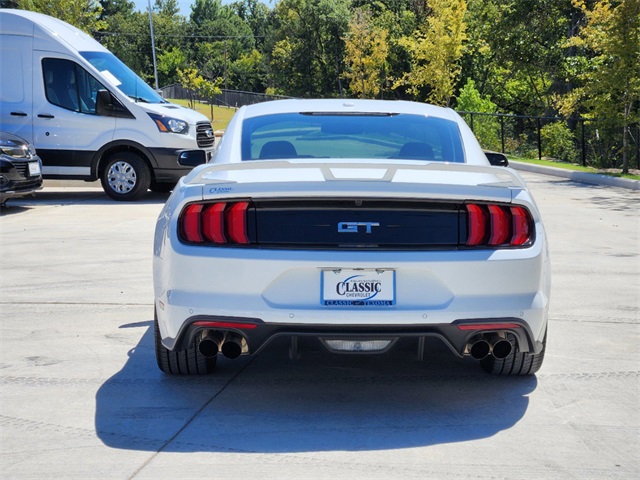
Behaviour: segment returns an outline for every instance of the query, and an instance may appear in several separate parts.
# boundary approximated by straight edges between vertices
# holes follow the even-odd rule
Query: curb
[[[614,177],[595,173],[591,173],[568,170],[560,168],[531,164],[509,160],[509,166],[517,170],[525,171],[529,172],[566,178],[571,180],[577,182],[595,185],[603,185],[640,191],[640,181],[636,180]]]

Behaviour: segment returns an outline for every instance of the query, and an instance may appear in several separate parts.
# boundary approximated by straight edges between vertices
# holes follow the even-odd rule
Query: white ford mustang
[[[427,337],[438,337],[457,355],[475,357],[488,373],[524,376],[538,371],[544,359],[550,287],[550,267],[544,228],[537,207],[520,175],[508,168],[491,166],[470,129],[453,110],[408,101],[335,100],[284,100],[243,107],[235,114],[211,163],[200,165],[180,181],[158,218],[154,244],[155,344],[159,369],[170,374],[205,374],[214,370],[218,353],[230,358],[255,354],[276,337],[291,337],[291,352],[295,355],[298,337],[313,337],[334,353],[383,353],[402,337],[413,339],[420,355]],[[187,152],[182,163],[194,160]]]

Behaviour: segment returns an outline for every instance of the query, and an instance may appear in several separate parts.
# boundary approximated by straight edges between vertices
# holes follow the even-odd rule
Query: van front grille
[[[196,136],[198,147],[203,148],[209,148],[213,146],[215,140],[214,133],[210,122],[199,122],[196,126]]]

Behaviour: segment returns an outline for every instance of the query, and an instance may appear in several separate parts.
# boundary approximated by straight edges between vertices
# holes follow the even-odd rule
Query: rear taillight
[[[512,247],[527,246],[533,241],[533,220],[530,213],[526,208],[518,206],[508,206],[492,204],[467,204],[467,233],[466,246]]]
[[[249,202],[245,201],[232,202],[203,203],[191,204],[185,207],[179,218],[179,235],[181,240],[190,243],[216,245],[249,245],[248,226],[248,217]]]

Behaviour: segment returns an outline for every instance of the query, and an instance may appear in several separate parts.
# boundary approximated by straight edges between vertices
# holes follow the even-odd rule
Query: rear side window
[[[449,162],[465,162],[459,129],[455,122],[439,118],[410,114],[387,114],[353,113],[346,114],[309,112],[278,114],[249,118],[243,122],[242,137],[242,160],[305,158],[341,158],[402,159]]]
[[[96,114],[96,100],[98,90],[105,89],[103,85],[76,63],[68,60],[48,58],[42,61],[45,89],[47,100],[51,103],[69,110],[89,114]]]

